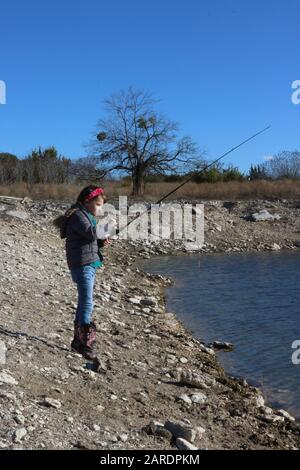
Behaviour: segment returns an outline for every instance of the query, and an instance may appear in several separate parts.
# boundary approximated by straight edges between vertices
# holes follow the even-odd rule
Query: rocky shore
[[[98,351],[105,370],[97,372],[80,356],[70,351],[77,292],[66,265],[64,246],[52,224],[53,218],[65,210],[70,204],[47,201],[34,202],[25,200],[17,203],[0,201],[0,305],[0,350],[6,349],[6,360],[0,364],[0,445],[1,449],[203,449],[298,449],[300,445],[300,425],[285,410],[274,410],[266,404],[260,390],[251,386],[244,380],[228,376],[218,362],[216,352],[220,345],[210,346],[195,338],[165,305],[165,288],[171,283],[170,279],[144,272],[135,265],[136,260],[159,254],[178,254],[186,251],[181,241],[167,240],[146,244],[140,241],[115,240],[105,251],[105,267],[98,270],[95,291],[94,318],[98,328]],[[300,201],[281,200],[277,201],[205,201],[205,243],[200,252],[210,252],[298,250],[300,245]]]

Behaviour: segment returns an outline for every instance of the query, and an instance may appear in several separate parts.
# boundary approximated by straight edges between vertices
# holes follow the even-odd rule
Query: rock
[[[116,443],[118,442],[118,437],[110,432],[109,431],[105,431],[103,435],[103,437],[111,442]]]
[[[152,420],[149,425],[145,429],[148,434],[151,434],[167,438],[167,439],[171,440],[172,436],[172,433],[168,430],[165,427],[163,423],[153,420]]]
[[[177,438],[176,441],[176,445],[179,450],[198,450],[198,447],[194,446],[193,444],[186,440],[182,438]]]
[[[7,442],[0,440],[0,448],[5,448],[9,447],[9,444]]]
[[[24,197],[21,202],[21,204],[34,202],[33,201],[32,199],[28,197]]]
[[[140,299],[134,298],[129,298],[127,299],[128,301],[129,302],[133,304],[140,304]]]
[[[184,402],[190,405],[191,403],[192,405],[192,401],[191,399],[187,394],[183,394],[178,397],[179,400]]]
[[[4,398],[6,399],[14,402],[17,399],[15,394],[13,393],[12,393],[5,391],[0,390],[0,398]]]
[[[22,414],[18,414],[18,415],[14,417],[14,421],[15,420],[17,424],[24,425],[26,420],[24,416]]]
[[[276,214],[271,214],[265,209],[263,209],[256,213],[252,214],[252,219],[254,222],[263,221],[275,220],[279,220],[281,219],[280,215]]]
[[[149,339],[153,340],[157,340],[157,341],[162,339],[160,336],[152,334],[151,334],[147,337],[149,337]]]
[[[6,214],[10,216],[18,218],[24,220],[28,219],[28,215],[27,213],[23,211],[11,210],[12,211],[7,211]]]
[[[63,380],[67,380],[70,376],[71,375],[67,372],[63,372],[61,375],[61,379]]]
[[[13,439],[15,443],[17,443],[21,442],[24,437],[26,436],[27,432],[26,428],[18,428],[13,434]]]
[[[17,385],[18,383],[8,372],[4,371],[0,372],[0,383],[11,385]]]
[[[202,438],[202,435],[206,432],[204,428],[200,426],[196,427],[196,428],[198,435],[199,438]]]
[[[216,355],[215,354],[215,352],[212,348],[208,347],[204,346],[206,345],[200,344],[199,346],[201,350],[202,351],[212,356]]]
[[[257,407],[264,407],[265,403],[264,397],[261,395],[258,396],[253,398]]]
[[[295,422],[295,418],[286,411],[282,409],[276,411],[276,414],[283,417],[289,421]]]
[[[261,418],[261,419],[266,422],[269,423],[284,422],[285,418],[282,416],[266,415]]]
[[[147,297],[149,298],[144,298],[140,300],[140,304],[147,306],[156,306],[157,302],[155,298],[153,297]]]
[[[47,397],[45,397],[45,399],[40,403],[43,405],[47,407],[52,407],[58,409],[60,409],[62,406],[61,402],[59,400]]]
[[[271,408],[267,406],[263,406],[262,409],[263,407],[263,411],[265,415],[272,415],[274,414],[274,410]]]
[[[279,246],[277,243],[274,243],[270,245],[269,244],[268,249],[272,251],[277,251],[281,250],[280,244]]]
[[[143,312],[147,314],[150,313],[151,309],[147,307],[145,307],[141,309],[142,311]]]
[[[188,359],[184,357],[182,357],[181,356],[180,361],[182,364],[187,364],[188,363]]]
[[[184,385],[191,387],[199,388],[203,388],[207,389],[211,386],[215,385],[215,379],[212,378],[207,375],[201,375],[194,372],[190,370],[184,371],[178,370],[170,374],[175,378],[176,378],[178,382]]]
[[[203,393],[199,392],[199,393],[192,394],[190,398],[193,403],[201,404],[205,404],[207,401],[207,396]]]
[[[210,346],[216,349],[221,350],[228,351],[232,351],[234,348],[232,343],[226,342],[214,341]]]
[[[169,431],[170,431],[175,438],[182,438],[190,442],[194,442],[197,436],[198,432],[197,430],[190,425],[180,421],[166,421],[165,425],[163,426]]]

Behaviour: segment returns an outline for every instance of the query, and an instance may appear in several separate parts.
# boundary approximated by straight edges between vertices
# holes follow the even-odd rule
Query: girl
[[[68,265],[72,279],[77,285],[78,295],[78,302],[74,324],[74,337],[70,347],[88,359],[95,361],[97,358],[95,350],[96,332],[96,325],[91,321],[93,309],[93,292],[95,280],[96,269],[103,265],[103,257],[99,248],[111,243],[109,239],[103,241],[97,239],[96,230],[96,216],[100,216],[103,204],[106,200],[103,189],[94,185],[89,185],[82,190],[79,195],[75,204],[63,215],[55,219],[54,223],[56,227],[60,229],[60,234],[61,238],[66,238],[66,256]]]

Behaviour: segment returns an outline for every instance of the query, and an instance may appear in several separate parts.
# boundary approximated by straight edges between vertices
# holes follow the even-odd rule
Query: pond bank
[[[173,242],[146,246],[141,242],[115,241],[106,251],[106,268],[97,273],[94,316],[98,329],[98,351],[107,368],[106,374],[99,374],[86,367],[83,359],[69,350],[72,332],[76,293],[65,264],[64,246],[51,225],[52,218],[63,210],[64,205],[45,201],[16,208],[26,213],[29,218],[20,218],[2,211],[0,230],[1,244],[1,278],[0,301],[2,306],[0,336],[7,346],[7,362],[0,366],[0,395],[1,411],[0,444],[2,448],[167,449],[185,448],[212,449],[294,449],[300,446],[300,427],[291,417],[267,407],[260,391],[243,380],[228,376],[218,362],[213,350],[194,338],[174,314],[165,309],[165,287],[171,283],[168,279],[146,273],[134,267],[135,259],[163,253],[182,253],[182,246]],[[250,251],[274,243],[286,248],[296,249],[298,225],[296,202],[288,211],[285,202],[273,209],[282,212],[283,219],[271,222],[280,225],[275,227],[269,222],[250,222],[239,215],[246,209],[227,208],[214,203],[207,205],[206,252],[236,250],[250,238],[246,249]]]

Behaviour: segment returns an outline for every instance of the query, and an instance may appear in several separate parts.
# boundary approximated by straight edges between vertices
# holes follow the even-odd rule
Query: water
[[[233,342],[235,348],[234,352],[218,354],[220,361],[228,372],[233,375],[244,377],[250,382],[262,388],[270,404],[286,409],[299,419],[300,415],[300,366],[292,363],[291,356],[294,351],[291,346],[294,340],[300,339],[300,252],[281,252],[279,253],[247,254],[218,254],[179,256],[160,256],[141,262],[140,266],[148,272],[165,275],[172,278],[175,282],[167,291],[167,309],[175,313],[195,337],[207,342],[216,340]]]

